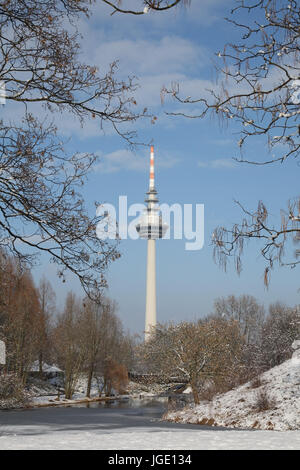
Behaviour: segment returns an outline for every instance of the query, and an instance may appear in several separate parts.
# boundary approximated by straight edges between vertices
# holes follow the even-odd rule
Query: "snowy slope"
[[[167,420],[185,423],[190,423],[218,425],[231,427],[246,428],[269,430],[300,430],[300,358],[299,351],[296,351],[291,359],[278,366],[271,369],[260,376],[260,386],[253,387],[253,383],[250,382],[231,391],[224,394],[217,395],[211,402],[204,402],[197,406],[190,407],[183,410],[168,413],[166,417]],[[259,410],[258,403],[262,396],[267,396],[269,403],[269,409],[261,411]]]

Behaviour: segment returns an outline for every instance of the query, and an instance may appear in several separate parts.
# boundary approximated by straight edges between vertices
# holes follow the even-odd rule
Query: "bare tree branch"
[[[244,218],[240,224],[236,224],[230,229],[222,227],[217,227],[214,231],[212,238],[214,249],[214,258],[226,271],[228,259],[233,258],[237,272],[240,273],[242,268],[242,256],[245,246],[245,242],[251,239],[258,239],[263,243],[260,252],[263,258],[267,263],[264,273],[264,282],[267,287],[270,279],[270,271],[276,262],[281,266],[289,266],[294,269],[300,263],[299,254],[299,250],[294,251],[294,255],[289,249],[289,256],[286,255],[286,244],[290,238],[298,245],[300,238],[300,199],[289,202],[288,211],[282,211],[281,216],[281,226],[277,228],[269,224],[268,217],[268,212],[263,202],[259,202],[257,210],[252,212],[247,210],[237,201],[236,202],[245,214]]]
[[[217,73],[221,80],[220,84],[213,89],[208,91],[212,99],[202,97],[194,98],[181,96],[179,83],[175,83],[171,88],[162,90],[163,96],[169,95],[176,101],[185,105],[199,105],[199,112],[191,114],[187,111],[166,113],[174,116],[178,115],[193,118],[202,118],[211,113],[229,122],[233,120],[240,125],[240,138],[237,144],[241,149],[249,138],[262,136],[266,138],[271,151],[277,151],[271,158],[264,162],[256,161],[251,163],[263,164],[286,160],[289,156],[298,157],[300,150],[300,95],[299,38],[300,16],[298,4],[295,0],[261,0],[254,5],[249,6],[242,0],[232,12],[236,14],[244,9],[256,13],[255,17],[249,15],[249,25],[231,18],[227,19],[233,26],[242,29],[242,41],[238,44],[227,44],[224,49],[216,54],[219,60],[223,60],[223,66],[217,66]],[[244,161],[242,156],[238,161]],[[264,21],[260,18],[264,14]]]
[[[110,6],[113,10],[112,15],[116,13],[116,12],[121,13],[136,15],[141,15],[146,14],[151,11],[155,11],[159,12],[168,10],[181,4],[185,5],[190,3],[191,0],[141,0],[137,3],[140,3],[142,9],[132,10],[124,8],[121,8],[122,1],[119,0],[114,2],[107,0],[101,0],[106,4]]]
[[[0,80],[5,86],[6,108],[17,102],[24,105],[13,121],[4,116],[0,123],[0,247],[11,252],[25,263],[32,262],[37,252],[47,254],[58,267],[59,274],[64,281],[66,269],[78,277],[85,291],[94,297],[99,296],[102,288],[106,286],[104,274],[110,262],[119,256],[115,244],[100,240],[96,237],[95,228],[98,219],[86,211],[79,189],[84,184],[86,176],[96,159],[95,155],[85,153],[68,155],[57,135],[57,130],[53,124],[49,124],[49,116],[53,112],[69,112],[82,123],[88,117],[99,123],[99,131],[106,122],[131,145],[135,141],[136,133],[122,126],[147,116],[147,109],[140,111],[134,97],[138,84],[134,76],[122,81],[116,78],[118,63],[113,61],[106,71],[98,71],[97,67],[80,62],[79,34],[75,20],[82,15],[88,16],[91,2],[86,0],[6,0],[0,4]],[[43,118],[37,119],[32,113],[38,106]]]
[[[239,162],[258,165],[267,165],[276,162],[284,162],[290,157],[298,158],[300,154],[300,12],[297,0],[259,0],[251,4],[244,0],[237,0],[237,5],[231,12],[233,16],[227,19],[232,26],[241,30],[241,38],[239,43],[225,45],[224,50],[217,53],[217,60],[223,63],[216,67],[220,82],[212,90],[207,90],[209,96],[185,97],[181,95],[178,82],[162,90],[162,97],[170,96],[177,102],[183,105],[183,111],[166,113],[173,116],[177,115],[195,119],[204,118],[211,114],[228,123],[233,122],[239,126],[239,139],[237,143],[241,153],[235,160]],[[257,238],[262,244],[260,252],[266,263],[263,282],[268,286],[270,275],[270,271],[276,263],[294,268],[299,264],[299,249],[286,255],[287,248],[291,245],[289,240],[297,244],[300,238],[300,197],[289,203],[288,211],[282,211],[281,222],[277,228],[271,225],[265,205],[260,201],[256,211],[248,211],[238,203],[245,215],[241,223],[234,224],[232,228],[217,227],[213,234],[214,258],[226,270],[227,262],[232,257],[238,274],[242,268],[242,255],[246,241]],[[254,160],[244,157],[243,151],[246,142],[255,138],[267,140],[271,157],[261,160]],[[196,111],[192,113],[187,112],[190,104]],[[247,13],[247,21],[242,13]]]

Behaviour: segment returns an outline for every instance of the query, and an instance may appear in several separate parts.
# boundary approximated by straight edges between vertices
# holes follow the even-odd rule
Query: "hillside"
[[[300,429],[300,344],[298,340],[295,344],[295,351],[292,358],[262,374],[259,378],[226,393],[215,396],[212,401],[203,403],[195,407],[190,407],[183,410],[167,413],[166,420],[186,423],[209,424],[213,426],[225,426],[233,428],[246,428],[270,430],[295,430]]]

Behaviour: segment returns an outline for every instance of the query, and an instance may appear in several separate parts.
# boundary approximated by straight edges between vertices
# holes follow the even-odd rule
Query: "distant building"
[[[64,373],[61,369],[54,365],[50,365],[46,363],[43,363],[42,370],[42,378],[39,369],[39,365],[38,361],[35,361],[32,366],[29,372],[29,376],[33,378],[41,378],[44,380],[51,380],[51,382],[64,382]]]

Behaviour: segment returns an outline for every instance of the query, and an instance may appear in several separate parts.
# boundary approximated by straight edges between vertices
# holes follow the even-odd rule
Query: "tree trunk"
[[[105,386],[104,390],[105,392],[105,396],[108,397],[111,395],[111,388],[112,386],[110,378],[105,377]]]
[[[191,383],[191,386],[193,394],[194,401],[195,405],[201,404],[200,403],[200,402],[197,386],[193,383]]]
[[[69,372],[65,377],[65,397],[67,399],[72,399],[73,393],[73,386],[72,388],[73,379],[72,374]]]
[[[103,386],[102,390],[103,390],[105,397],[106,395],[106,390],[107,384],[105,374],[103,377]]]
[[[90,398],[91,387],[93,375],[94,368],[93,364],[90,364],[89,370],[88,373],[88,377],[87,388],[86,397]]]
[[[43,352],[40,352],[39,357],[39,375],[42,380],[43,377]]]

